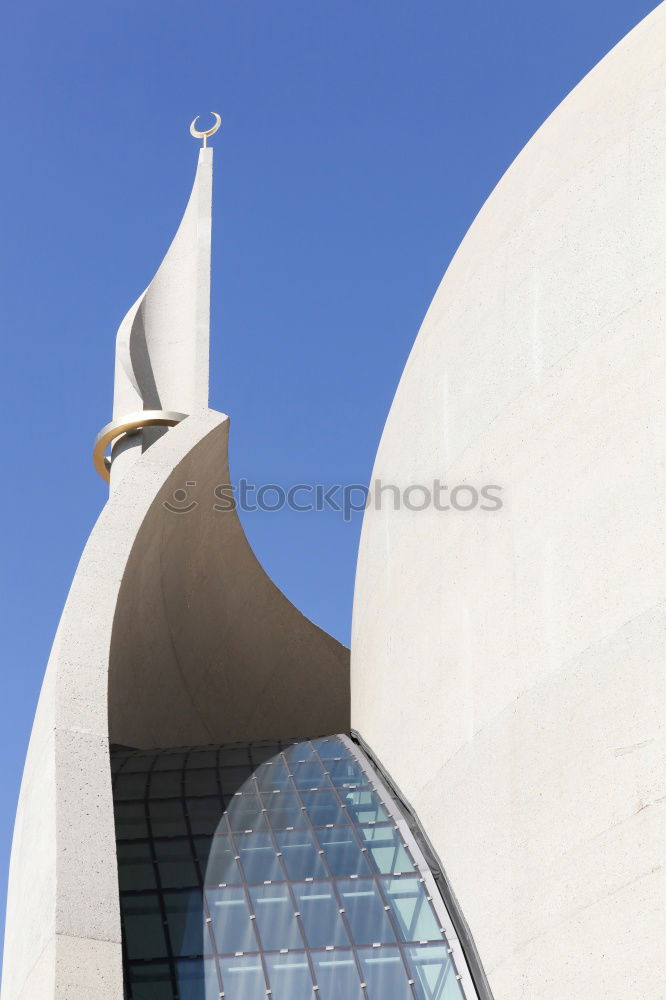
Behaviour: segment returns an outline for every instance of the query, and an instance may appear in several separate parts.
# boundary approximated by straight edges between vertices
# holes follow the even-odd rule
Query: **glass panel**
[[[198,885],[199,881],[198,869],[194,861],[190,840],[184,839],[154,840],[154,846],[162,888],[181,888]]]
[[[321,829],[316,831],[317,836],[329,867],[334,877],[343,877],[356,874],[369,874],[369,867],[366,859],[350,828],[340,828],[332,829]]]
[[[313,993],[313,983],[306,954],[302,952],[290,952],[289,954],[267,955],[266,960],[270,985],[272,992],[271,1000],[312,1000],[317,993]]]
[[[179,800],[170,801],[153,801],[149,803],[149,812],[152,836],[161,837],[187,835],[188,831],[184,815],[183,803]]]
[[[115,803],[115,816],[116,836],[117,840],[147,838],[149,834],[146,818],[146,809],[143,802],[128,802],[124,803]]]
[[[119,884],[120,890],[131,890],[154,889],[156,884],[152,854],[148,843],[117,844],[117,853],[119,869]]]
[[[252,951],[257,951],[258,947],[251,920],[244,890],[240,887],[226,887],[228,888],[207,889],[205,894],[208,908],[211,919],[214,939],[219,954]]]
[[[330,782],[324,773],[322,764],[316,760],[312,760],[304,763],[296,763],[292,765],[292,775],[295,787],[299,789],[310,789],[330,787]]]
[[[261,792],[265,792],[269,793],[275,790],[292,789],[291,781],[289,777],[287,769],[284,763],[278,759],[278,760],[267,762],[257,769],[255,775],[257,782],[257,786]]]
[[[158,753],[155,759],[153,770],[176,770],[183,768],[186,754],[182,751],[173,751],[165,750]]]
[[[254,833],[250,834],[240,834],[235,838],[247,882],[253,883],[277,880],[282,881],[286,878],[276,855],[272,839],[268,833]]]
[[[123,768],[130,756],[115,750],[114,751],[112,746],[111,751],[111,771],[113,775],[117,774]]]
[[[422,946],[407,949],[408,960],[412,977],[415,983],[415,991],[419,1000],[463,1000],[463,993],[459,982],[456,978],[455,970],[445,947],[441,946]]]
[[[186,795],[191,796],[213,795],[218,796],[219,792],[218,774],[216,770],[200,768],[186,771],[185,776],[185,787]]]
[[[125,768],[116,778],[114,788],[114,797],[117,801],[143,799],[146,793],[146,788],[148,775],[145,773],[127,773]]]
[[[227,817],[232,831],[259,830],[266,830],[266,823],[262,811],[261,803],[257,796],[253,794],[234,795],[227,805]]]
[[[176,977],[178,985],[178,994],[179,1000],[202,1000],[209,997],[219,997],[219,985],[214,960],[196,958],[176,961]],[[142,1000],[143,994],[136,993],[133,1000]]]
[[[133,1000],[226,1000],[261,1000],[269,989],[274,1000],[465,1000],[436,912],[416,869],[408,831],[405,840],[372,787],[360,762],[335,737],[280,746],[269,744],[142,753],[112,752],[112,767],[119,768],[114,795],[126,990]],[[205,901],[200,884],[205,879]]]
[[[218,773],[219,780],[222,791],[225,796],[230,797],[234,795],[238,792],[252,791],[251,780],[252,770],[248,762],[246,766],[221,767]]]
[[[249,889],[251,899],[262,946],[264,950],[278,950],[304,947],[299,930],[294,908],[288,889],[284,885],[275,884],[267,886],[254,886]]]
[[[122,902],[123,926],[128,958],[160,958],[168,956],[158,894],[146,893],[135,896],[123,896]]]
[[[182,771],[157,771],[152,774],[150,780],[150,796],[153,798],[180,798],[182,794],[183,778]]]
[[[400,934],[405,941],[417,941],[442,940],[443,936],[431,905],[427,899],[423,885],[417,878],[382,879],[385,893],[394,913]]]
[[[413,872],[414,866],[395,828],[388,826],[378,826],[358,827],[364,844],[368,849],[368,853],[378,872],[382,874],[397,874]]]
[[[330,951],[312,953],[312,959],[315,971],[315,977],[320,989],[317,995],[320,1000],[362,1000],[363,995],[361,990],[359,975],[353,953],[349,951]]]
[[[395,936],[384,907],[385,905],[374,880],[368,879],[338,882],[338,888],[343,906],[346,912],[355,944],[373,944],[381,942],[395,942]]]
[[[195,798],[187,799],[187,811],[191,829],[193,834],[214,834],[218,829],[223,813],[223,808],[219,798],[208,797],[210,798]],[[226,833],[226,829],[223,823],[222,830]]]
[[[282,753],[286,760],[292,763],[309,760],[314,756],[312,747],[306,741],[289,745],[283,748]]]
[[[275,835],[289,878],[294,881],[309,878],[326,878],[326,870],[310,830],[277,831]]]
[[[264,744],[254,744],[250,745],[250,754],[254,766],[257,767],[267,761],[277,757],[280,751],[280,747],[274,743],[266,743]]]
[[[368,994],[369,1000],[413,1000],[413,995],[407,981],[406,971],[399,951],[395,946],[375,949],[361,949],[358,953]]]
[[[132,996],[141,1000],[173,1000],[173,990],[170,969],[168,963],[160,963],[153,962],[129,965],[129,981],[132,987]]]
[[[217,768],[217,749],[211,750],[202,750],[192,751],[188,754],[186,767],[189,770],[197,768]]]
[[[266,983],[260,958],[256,956],[227,958],[219,960],[219,966],[223,984],[224,1000],[262,1000],[266,995]]]
[[[343,924],[339,905],[330,884],[325,882],[293,886],[297,907],[300,912],[308,945],[312,948],[317,948],[338,945],[349,945],[349,940]]]
[[[285,792],[279,792],[264,796],[264,801],[268,819],[273,830],[301,826],[307,822],[301,813],[301,807],[295,793]]]
[[[223,883],[238,883],[242,881],[235,855],[235,848],[228,835],[214,837],[211,842],[208,858],[205,868],[204,879],[206,885],[217,886]]]
[[[219,753],[219,763],[220,767],[249,766],[250,760],[250,753],[248,745],[243,745],[238,747],[221,747]]]
[[[359,789],[346,791],[341,790],[341,794],[346,805],[351,820],[357,823],[387,822],[388,818],[387,814],[375,793],[370,789]]]
[[[317,752],[322,759],[329,759],[341,757],[346,757],[350,756],[349,752],[339,739],[335,738],[326,739],[312,740],[311,745]]]
[[[367,785],[367,779],[356,762],[348,758],[341,760],[327,760],[326,763],[331,782],[338,787],[363,785]]]
[[[123,768],[124,772],[146,772],[151,769],[156,755],[152,752],[145,754],[132,754],[127,757]]]
[[[193,845],[195,858],[205,866],[209,856],[214,838],[210,835],[196,835],[191,838]]]
[[[201,955],[204,950],[211,951],[203,915],[202,896],[199,889],[179,892],[164,892],[164,903],[172,952],[175,956],[190,956]]]
[[[307,811],[310,822],[315,826],[336,825],[346,824],[348,820],[345,812],[342,808],[337,796],[333,790],[313,791],[301,791],[301,800]]]

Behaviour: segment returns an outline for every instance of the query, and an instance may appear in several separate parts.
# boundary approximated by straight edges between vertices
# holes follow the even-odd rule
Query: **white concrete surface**
[[[140,410],[173,410],[187,414],[208,406],[212,187],[213,148],[200,148],[197,169],[190,197],[177,232],[153,279],[125,316],[117,332],[113,414],[114,421]],[[146,448],[166,432],[161,429],[147,429],[127,438],[119,439],[113,451],[111,487],[115,487],[127,469]]]
[[[136,534],[162,482],[198,440],[222,422],[222,415],[214,414],[200,420],[187,420],[142,457],[104,508],[83,553],[61,619],[44,680],[24,772],[15,827],[10,870],[1,1000],[31,1000],[35,996],[74,999],[91,993],[77,993],[68,985],[77,974],[96,984],[94,994],[98,1000],[120,1000],[122,992],[119,909],[108,744],[107,694],[109,654],[117,596]],[[80,974],[75,973],[77,941],[80,946]]]
[[[300,614],[267,576],[251,550],[235,510],[221,511],[215,488],[230,481],[227,452],[229,424],[227,420],[178,465],[158,494],[136,537],[118,595],[109,663],[109,726],[111,742],[140,747],[191,745],[283,737],[305,738],[349,729],[349,685],[348,650]],[[173,494],[187,484],[187,500],[175,504]],[[176,512],[164,508],[164,502],[176,507]],[[195,504],[188,513],[178,510]]]
[[[625,1000],[655,1000],[666,983],[664,721],[666,714],[666,118],[666,4],[662,4],[595,68],[544,124],[504,176],[470,229],[433,300],[401,379],[378,450],[373,476],[387,483],[500,484],[505,505],[498,511],[374,511],[365,514],[356,584],[352,649],[352,726],[359,731],[412,803],[439,853],[473,935],[496,1000]]]

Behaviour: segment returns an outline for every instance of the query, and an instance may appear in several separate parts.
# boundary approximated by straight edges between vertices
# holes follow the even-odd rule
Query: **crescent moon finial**
[[[217,132],[221,124],[221,116],[215,112],[211,112],[215,120],[213,126],[207,130],[197,130],[195,127],[198,120],[199,116],[195,117],[190,126],[190,132],[193,137],[203,139],[203,147],[206,147],[208,138]]]

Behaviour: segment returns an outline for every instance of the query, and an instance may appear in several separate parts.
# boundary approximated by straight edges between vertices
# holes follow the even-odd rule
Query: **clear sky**
[[[211,405],[232,415],[232,473],[255,482],[368,482],[383,422],[420,321],[454,251],[486,197],[532,133],[575,84],[622,36],[655,6],[654,0],[208,0],[23,1],[4,6],[0,47],[2,237],[0,275],[3,435],[2,709],[0,791],[0,905],[4,917],[4,890],[18,786],[36,700],[55,629],[80,552],[108,491],[91,467],[91,444],[98,429],[111,418],[114,339],[118,323],[157,267],[179,220],[195,169],[197,143],[187,134],[191,117],[216,109],[224,119],[216,140],[212,286]],[[332,512],[247,514],[243,523],[268,574],[309,617],[347,643],[360,516],[348,523]]]

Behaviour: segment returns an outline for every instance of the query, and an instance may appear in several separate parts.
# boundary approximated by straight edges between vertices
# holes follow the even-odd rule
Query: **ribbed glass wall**
[[[472,995],[443,903],[417,846],[366,758],[345,736],[301,742],[186,748],[148,752],[114,748],[112,752],[126,997],[135,1000],[285,1000],[459,1000]]]

